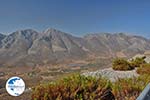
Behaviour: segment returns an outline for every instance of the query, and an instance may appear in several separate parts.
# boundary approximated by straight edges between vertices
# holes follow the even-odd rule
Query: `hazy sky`
[[[19,29],[32,29],[30,28],[40,31],[46,30],[44,29],[51,27],[76,35],[83,35],[87,33],[108,32],[124,32],[138,34],[146,37],[150,37],[150,0],[0,0],[0,32],[3,33],[10,33],[15,31]]]

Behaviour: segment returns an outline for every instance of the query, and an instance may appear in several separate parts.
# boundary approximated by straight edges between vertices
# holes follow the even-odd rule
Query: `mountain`
[[[0,49],[2,46],[2,40],[7,36],[5,35],[0,33]]]
[[[91,34],[84,37],[85,40],[86,38],[89,47],[92,48],[89,50],[91,50],[97,54],[97,53],[100,54],[104,54],[104,56],[107,55],[115,56],[116,54],[120,54],[128,57],[129,56],[135,55],[135,54],[139,53],[143,53],[143,51],[148,50],[150,49],[150,44],[149,46],[150,41],[149,40],[139,36],[125,35],[127,34],[122,33],[114,34],[105,33],[101,34]]]
[[[38,32],[34,30],[30,29],[16,31],[9,35],[6,35],[0,34],[0,65],[5,66],[34,66],[40,64],[49,64],[67,61],[78,60],[83,60],[91,57],[114,57],[118,56],[123,57],[129,57],[134,55],[138,53],[142,53],[150,49],[150,41],[147,39],[139,36],[135,36],[129,35],[123,33],[113,34],[108,33],[90,34],[86,35],[83,37],[76,37],[61,31],[54,29],[50,28],[42,32]]]

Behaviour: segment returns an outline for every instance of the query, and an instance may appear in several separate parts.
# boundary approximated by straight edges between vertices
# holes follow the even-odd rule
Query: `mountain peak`
[[[7,36],[1,33],[0,34],[0,40],[4,39],[4,38]]]
[[[44,33],[57,32],[61,32],[61,31],[54,28],[49,28],[45,30]]]
[[[65,36],[63,35],[67,36],[71,36],[71,35],[59,30],[53,28],[49,28],[47,29],[42,33],[46,35],[59,36]]]
[[[123,54],[128,57],[134,55],[138,53],[145,52],[145,51],[150,49],[149,41],[146,41],[142,39],[144,38],[134,37],[128,34],[120,33],[113,34],[109,33],[99,33],[84,35],[88,37],[78,38],[76,38],[76,37],[66,33],[53,28],[49,28],[44,31],[40,33],[43,33],[41,34],[32,29],[19,30],[10,34],[6,37],[0,34],[0,64],[6,64],[14,61],[14,64],[19,64],[15,62],[19,62],[23,64],[28,64],[28,59],[34,59],[30,62],[34,64],[40,63],[44,63],[45,60],[49,62],[54,62],[55,59],[60,60],[68,60],[68,58],[72,60],[73,59],[78,59],[82,58],[82,59],[86,58],[90,55],[97,57],[98,56],[107,57],[105,56],[111,57],[115,57],[119,55],[118,52]],[[5,58],[9,58],[9,60],[7,59]]]
[[[32,29],[26,29],[22,30],[19,30],[13,33],[19,33],[17,34],[26,33],[38,33],[38,32]]]

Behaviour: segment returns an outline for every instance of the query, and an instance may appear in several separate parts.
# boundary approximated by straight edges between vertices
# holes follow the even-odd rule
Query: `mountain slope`
[[[92,47],[91,49],[91,51],[93,47],[94,52],[95,51],[98,51],[98,53],[102,53],[106,52],[106,54],[105,55],[109,53],[109,55],[116,56],[114,55],[118,52],[122,52],[124,55],[128,56],[132,56],[138,53],[143,53],[143,51],[148,50],[150,49],[150,43],[149,45],[150,41],[149,40],[139,36],[135,36],[127,35],[123,33],[114,34],[104,33],[102,34],[91,34],[87,36],[85,36],[85,38],[88,42],[89,40],[89,47]],[[100,50],[102,51],[99,51]]]
[[[17,31],[7,36],[0,34],[0,63],[1,65],[18,66],[34,66],[38,64],[47,64],[66,61],[77,60],[83,60],[89,58],[91,55],[95,57],[113,57],[118,56],[118,54],[124,55],[126,57],[132,56],[138,53],[142,53],[150,49],[150,42],[149,40],[139,36],[135,36],[127,35],[123,33],[113,34],[108,33],[96,34],[89,34],[83,37],[76,37],[61,31],[54,29],[50,28],[40,33],[35,31],[31,29]]]

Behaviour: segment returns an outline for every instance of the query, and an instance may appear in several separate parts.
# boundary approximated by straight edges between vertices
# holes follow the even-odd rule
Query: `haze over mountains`
[[[89,34],[83,37],[76,37],[61,31],[54,29],[50,28],[42,32],[38,32],[31,29],[23,30],[16,31],[9,35],[0,34],[0,64],[3,66],[34,66],[38,64],[49,64],[59,62],[75,60],[83,60],[92,57],[114,57],[118,56],[125,57],[129,57],[134,55],[138,53],[142,53],[150,49],[150,40],[140,36],[137,36],[127,35],[123,33],[113,34],[106,33],[98,34]]]

